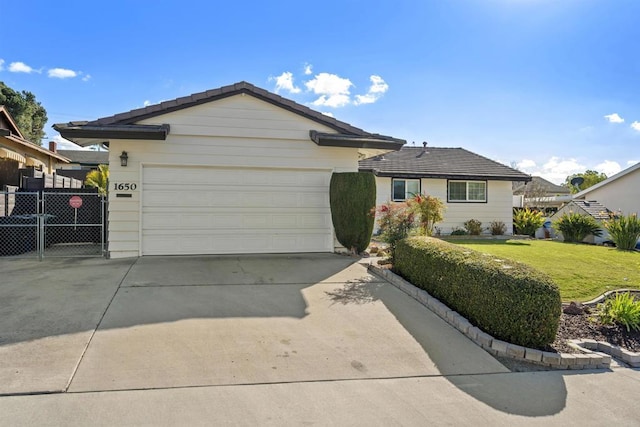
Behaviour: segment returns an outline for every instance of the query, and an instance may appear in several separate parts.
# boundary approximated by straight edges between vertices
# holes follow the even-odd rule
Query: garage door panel
[[[203,254],[240,253],[287,253],[292,252],[292,247],[296,247],[298,252],[308,252],[323,251],[322,248],[331,243],[325,233],[320,232],[316,235],[310,234],[303,236],[292,234],[275,235],[271,234],[254,234],[250,235],[234,234],[221,234],[214,236],[204,236],[200,233],[188,234],[152,235],[143,240],[143,254],[148,255],[166,255],[169,250],[172,255],[177,253],[186,255]]]
[[[174,230],[178,232],[191,229],[204,231],[218,229],[241,228],[261,229],[265,227],[272,228],[277,231],[288,230],[295,230],[302,232],[310,228],[316,228],[326,230],[330,225],[330,214],[290,214],[286,215],[276,214],[249,214],[213,212],[209,213],[185,213],[176,212],[172,213],[148,213],[143,224],[143,234],[147,235],[159,230]]]
[[[193,167],[143,167],[142,227],[142,253],[146,255],[177,254],[271,253],[332,251],[333,247],[332,227],[329,203],[329,191],[330,171],[269,169],[194,168]]]

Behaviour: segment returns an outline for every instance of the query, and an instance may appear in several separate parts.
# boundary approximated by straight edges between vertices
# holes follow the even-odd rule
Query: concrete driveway
[[[0,394],[156,389],[180,387],[398,378],[509,372],[500,363],[401,291],[370,273],[353,258],[329,254],[289,256],[153,257],[128,260],[85,259],[32,261],[26,260],[0,260],[2,276],[0,287]]]

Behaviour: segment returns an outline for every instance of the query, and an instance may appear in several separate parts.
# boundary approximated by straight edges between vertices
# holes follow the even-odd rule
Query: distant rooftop
[[[56,150],[59,154],[69,159],[72,163],[76,163],[88,165],[108,164],[108,157],[109,153],[106,151],[80,150]]]
[[[532,176],[462,148],[426,147],[410,147],[404,146],[398,151],[392,152],[359,162],[359,171],[370,171],[379,176],[389,177],[463,179],[482,179],[510,181],[530,181]]]

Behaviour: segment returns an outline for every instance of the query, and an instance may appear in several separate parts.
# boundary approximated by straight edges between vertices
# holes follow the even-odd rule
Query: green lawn
[[[624,288],[640,289],[640,252],[627,252],[605,247],[581,244],[572,244],[553,241],[533,240],[449,240],[452,242],[482,252],[523,262],[547,273],[558,284],[563,301],[587,301],[609,290]]]

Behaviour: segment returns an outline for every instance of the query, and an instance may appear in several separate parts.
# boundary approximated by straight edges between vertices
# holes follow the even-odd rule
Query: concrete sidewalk
[[[599,426],[604,425],[637,426],[640,419],[640,409],[637,404],[637,393],[640,388],[640,371],[624,369],[611,372],[543,372],[362,380],[167,389],[6,397],[0,398],[0,425],[33,426],[61,425],[70,426],[139,426],[143,425],[164,426],[186,425],[291,426],[310,424],[321,425],[385,426],[390,425],[416,426],[433,425],[478,426]]]

